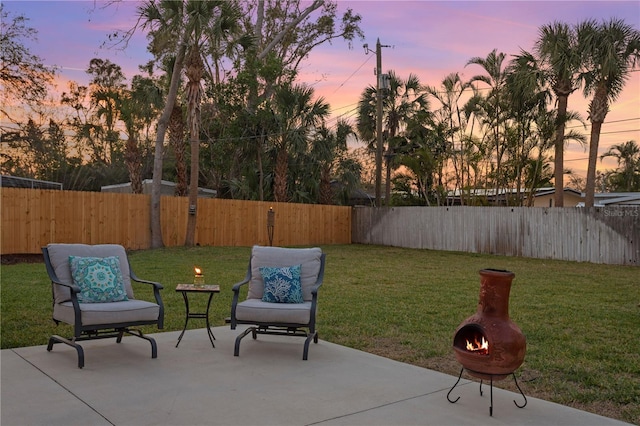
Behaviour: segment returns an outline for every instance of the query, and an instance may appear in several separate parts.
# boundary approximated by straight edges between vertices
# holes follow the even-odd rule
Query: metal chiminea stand
[[[515,373],[510,373],[513,377],[515,385],[524,399],[524,404],[518,404],[515,399],[513,401],[515,405],[519,408],[524,408],[527,404],[527,399],[524,393],[520,387],[518,383],[516,378]],[[460,381],[465,368],[463,367],[460,372],[458,379],[450,390],[447,394],[447,398],[450,403],[456,403],[460,399],[460,395],[454,400],[450,399],[450,394]],[[493,379],[494,375],[489,375],[490,385],[490,406],[489,411],[491,417],[493,414]],[[483,392],[482,388],[483,384],[483,380],[481,379],[479,387],[479,391],[481,396],[483,396]],[[499,376],[502,378],[502,375]]]

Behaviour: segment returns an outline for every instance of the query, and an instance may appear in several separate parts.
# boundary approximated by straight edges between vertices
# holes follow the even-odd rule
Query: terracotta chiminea
[[[509,317],[508,307],[511,284],[515,274],[509,271],[492,269],[480,270],[481,284],[478,307],[476,313],[462,322],[455,333],[453,347],[456,358],[470,374],[481,379],[488,379],[497,380],[502,379],[513,373],[523,362],[526,349],[526,338],[520,329]]]
[[[510,320],[508,309],[511,284],[515,275],[507,270],[484,269],[480,271],[481,284],[478,307],[476,313],[461,323],[456,330],[454,337],[453,347],[456,358],[462,365],[458,380],[447,394],[447,399],[453,404],[461,398],[451,399],[450,395],[461,379],[462,375],[465,370],[471,375],[480,379],[480,392],[482,396],[482,383],[485,379],[490,381],[491,397],[489,412],[493,416],[493,380],[501,380],[512,374],[516,386],[524,399],[524,403],[520,404],[514,400],[516,406],[523,409],[527,404],[527,400],[518,383],[514,372],[523,362],[526,349],[526,338],[517,325]]]

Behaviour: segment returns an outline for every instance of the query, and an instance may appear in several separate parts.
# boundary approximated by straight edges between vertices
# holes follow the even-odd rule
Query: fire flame
[[[481,354],[488,354],[489,350],[489,344],[487,340],[486,340],[484,336],[483,335],[480,342],[477,338],[475,338],[473,343],[471,342],[467,339],[466,342],[466,348],[468,351],[477,352]]]
[[[202,270],[200,268],[196,267],[194,269],[195,275],[202,275]]]

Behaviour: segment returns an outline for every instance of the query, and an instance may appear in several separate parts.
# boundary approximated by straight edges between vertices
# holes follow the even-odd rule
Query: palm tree
[[[176,102],[173,108],[168,125],[169,143],[173,150],[175,158],[176,181],[175,196],[186,196],[188,192],[186,160],[185,128],[185,121],[182,106]]]
[[[279,87],[276,92],[273,107],[279,133],[273,136],[273,147],[275,151],[274,192],[274,201],[279,202],[285,202],[289,200],[288,183],[289,160],[290,152],[304,151],[308,143],[308,138],[310,131],[321,125],[329,114],[329,105],[321,98],[313,100],[314,92],[313,88],[303,85]]]
[[[548,127],[548,117],[556,117],[546,109],[550,98],[550,93],[544,89],[544,82],[543,75],[535,58],[529,52],[523,52],[519,55],[516,55],[507,68],[507,75],[505,87],[505,100],[510,109],[508,115],[511,125],[511,132],[515,133],[514,137],[516,143],[507,147],[510,152],[510,161],[513,167],[516,181],[516,197],[521,206],[523,199],[522,188],[524,171],[528,166],[540,164],[547,146],[547,137],[538,137],[546,133],[540,130]],[[533,151],[538,151],[538,161],[530,162],[530,156]],[[538,135],[534,133],[537,128]]]
[[[125,125],[127,138],[124,157],[132,187],[132,192],[137,194],[142,193],[143,162],[144,148],[148,139],[149,128],[156,117],[162,102],[160,90],[152,79],[137,75],[133,77],[130,90],[124,91],[118,106],[120,118]]]
[[[114,164],[116,159],[116,152],[121,151],[119,133],[116,127],[119,116],[118,104],[119,106],[125,87],[124,81],[125,77],[120,66],[117,65],[108,60],[104,60],[97,58],[91,59],[87,73],[93,76],[90,86],[91,92],[91,105],[96,108],[96,116],[104,121],[96,126],[96,133],[101,136],[101,144],[99,152],[102,154],[100,160],[106,164]]]
[[[387,136],[387,148],[385,156],[386,176],[385,198],[388,204],[391,199],[391,170],[396,148],[405,138],[398,138],[405,129],[408,121],[421,111],[429,110],[429,104],[426,93],[417,76],[411,73],[406,80],[402,79],[392,71],[389,71],[389,90],[383,101],[383,113],[385,129]]]
[[[150,210],[151,216],[151,248],[158,248],[163,246],[161,222],[160,217],[160,204],[162,169],[165,135],[177,96],[181,80],[181,74],[188,41],[190,34],[184,22],[184,11],[186,4],[182,1],[169,1],[157,2],[153,0],[146,0],[138,9],[138,14],[141,21],[143,30],[148,30],[148,36],[151,40],[149,50],[159,57],[172,53],[175,58],[166,101],[162,113],[159,118],[156,135]]]
[[[607,157],[613,157],[617,159],[618,169],[610,178],[619,182],[618,187],[625,191],[632,191],[640,189],[640,147],[635,141],[631,140],[624,143],[612,145],[600,158],[601,160]]]
[[[581,60],[577,45],[576,32],[567,24],[556,21],[551,24],[543,25],[539,31],[539,36],[535,46],[536,52],[546,71],[546,76],[557,99],[557,118],[554,151],[554,163],[555,198],[554,202],[556,207],[563,207],[564,196],[563,192],[564,184],[563,178],[564,172],[564,135],[569,95],[577,89],[578,75]]]
[[[478,57],[474,57],[467,62],[467,65],[474,64],[481,66],[487,75],[477,75],[472,77],[468,82],[471,83],[478,81],[483,82],[488,85],[490,90],[482,103],[485,114],[492,132],[496,155],[496,177],[495,182],[496,196],[497,198],[500,187],[501,173],[501,161],[505,150],[504,143],[500,138],[504,138],[504,132],[501,133],[501,127],[504,123],[504,117],[502,94],[506,81],[507,74],[503,67],[503,63],[506,56],[505,53],[498,53],[495,48],[486,58]]]
[[[459,73],[451,73],[443,79],[439,88],[431,87],[426,88],[428,93],[440,102],[441,107],[437,112],[437,121],[448,127],[449,142],[450,146],[448,151],[452,153],[451,159],[454,167],[457,188],[462,190],[465,186],[465,167],[468,169],[469,164],[467,161],[465,166],[465,156],[468,152],[468,146],[469,138],[465,137],[465,133],[469,116],[461,107],[460,102],[462,95],[470,86],[470,84],[462,81]],[[457,142],[460,146],[459,157],[455,155],[456,150],[455,146]],[[464,205],[464,197],[461,197],[461,201]],[[440,176],[440,185],[442,185],[442,177]],[[467,176],[469,181],[469,172]]]
[[[640,32],[620,19],[611,19],[610,21],[599,24],[592,20],[585,21],[577,26],[578,45],[584,56],[584,70],[581,76],[584,83],[584,90],[585,96],[593,96],[588,107],[589,118],[592,124],[590,139],[585,202],[585,207],[593,207],[594,201],[596,174],[596,162],[598,155],[598,149],[602,125],[609,110],[610,103],[615,101],[623,90],[625,84],[640,58]]]
[[[331,181],[334,177],[340,184],[341,189],[343,193],[350,194],[359,182],[359,177],[360,171],[352,162],[348,161],[346,155],[348,151],[347,139],[355,133],[351,125],[343,119],[338,119],[335,130],[331,130],[324,126],[318,130],[312,146],[310,154],[310,160],[317,165],[319,174],[318,178],[317,202],[320,204],[333,204],[334,198],[334,191],[331,186]]]
[[[191,167],[189,212],[185,245],[192,245],[195,238],[195,230],[198,180],[199,144],[199,106],[201,95],[200,83],[205,70],[205,64],[202,58],[202,46],[214,46],[220,42],[220,32],[210,30],[214,28],[222,28],[216,23],[227,19],[228,6],[235,6],[234,2],[188,0],[170,1],[161,1],[147,0],[138,10],[144,28],[148,28],[151,41],[150,50],[159,58],[174,56],[173,68],[167,100],[162,114],[159,118],[155,150],[151,208],[152,222],[152,247],[162,247],[162,241],[159,212],[160,189],[162,169],[162,156],[164,137],[172,115],[180,84],[186,54],[189,52],[189,68],[187,72],[189,83],[187,91],[189,109],[188,110],[192,154]],[[221,26],[227,28],[227,24]]]
[[[195,243],[195,237],[197,214],[197,204],[199,181],[199,158],[200,136],[200,103],[202,92],[201,81],[204,71],[204,67],[197,42],[191,46],[185,62],[186,68],[186,75],[188,80],[187,89],[187,109],[189,129],[191,152],[190,180],[189,187],[189,214],[187,222],[187,230],[185,240],[185,246],[193,246]]]
[[[405,81],[392,71],[389,71],[389,89],[382,102],[384,131],[387,144],[385,156],[386,175],[385,200],[388,205],[390,198],[392,160],[399,145],[405,142],[403,134],[409,120],[421,111],[429,110],[429,102],[427,98],[427,93],[416,75],[411,74]],[[362,93],[359,102],[357,124],[358,133],[363,140],[368,143],[370,149],[373,150],[376,139],[375,133],[376,125],[376,88],[369,86]]]

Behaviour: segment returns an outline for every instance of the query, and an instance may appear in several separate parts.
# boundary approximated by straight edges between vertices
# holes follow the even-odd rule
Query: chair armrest
[[[43,247],[42,250],[44,257],[45,263],[45,267],[52,284],[57,284],[69,288],[72,294],[80,293],[80,289],[79,286],[62,282],[59,280],[51,263],[49,256],[48,249],[45,247]]]
[[[136,276],[130,268],[130,278],[136,282],[140,283],[153,285],[155,289],[156,289],[160,290],[164,288],[162,284],[158,282],[141,279]]]
[[[58,280],[57,277],[50,277],[52,283],[54,284],[63,286],[69,288],[72,294],[72,296],[75,294],[80,293],[81,291],[80,287],[74,284],[70,284],[64,283]]]
[[[233,292],[237,294],[240,290],[242,286],[248,284],[250,280],[251,279],[244,279],[244,280],[233,285],[232,290]]]
[[[251,260],[247,269],[247,270],[246,274],[243,280],[233,285],[232,290],[235,293],[234,298],[235,296],[236,298],[239,293],[241,286],[242,286],[248,283],[251,279]]]
[[[146,280],[138,278],[131,267],[129,262],[129,274],[131,279],[136,282],[144,284],[148,284],[153,286],[153,291],[155,300],[157,305],[159,305],[160,309],[158,328],[161,329],[163,328],[164,320],[164,305],[159,290],[164,289],[163,285],[158,282]]]
[[[319,289],[322,284],[323,283],[320,283],[311,288],[311,293],[313,296],[317,296],[318,292]]]
[[[311,290],[312,295],[317,296],[317,293],[320,287],[323,283],[324,275],[325,264],[326,258],[326,254],[323,253],[321,256],[321,263],[317,278],[315,283]]]
[[[321,262],[319,271],[318,276],[314,285],[311,290],[312,297],[311,304],[310,322],[309,324],[310,330],[315,330],[316,313],[317,309],[318,297],[318,291],[320,287],[323,283],[326,257],[326,253],[321,255]]]
[[[251,276],[251,262],[250,262],[244,279],[241,281],[233,285],[232,289],[233,293],[233,297],[232,301],[231,312],[230,325],[232,330],[235,330],[237,325],[236,316],[236,307],[238,303],[240,291],[241,287],[246,284],[250,282]]]

